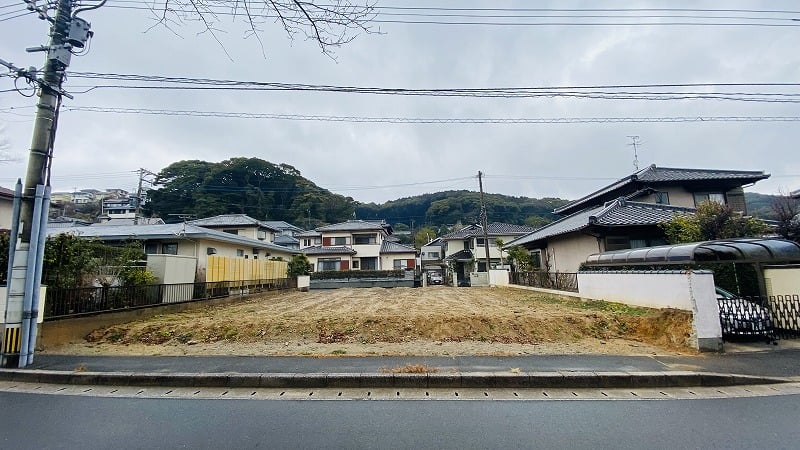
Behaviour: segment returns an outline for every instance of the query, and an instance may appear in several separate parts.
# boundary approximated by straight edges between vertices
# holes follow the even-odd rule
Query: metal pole
[[[28,365],[32,364],[36,345],[38,321],[41,301],[40,296],[44,254],[46,242],[47,230],[46,224],[48,220],[51,188],[47,186],[44,191],[44,195],[41,208],[39,232],[37,238],[38,241],[33,278],[35,288],[33,288],[29,331],[31,338],[28,343],[27,362]]]
[[[27,281],[34,274],[28,274],[29,258],[34,257],[30,252],[34,218],[34,207],[36,187],[49,184],[49,170],[57,113],[61,96],[60,92],[65,70],[68,65],[71,54],[66,45],[70,29],[72,6],[72,0],[59,0],[51,31],[51,36],[39,99],[27,169],[22,195],[19,221],[20,241],[15,251],[13,271],[8,283],[8,297],[5,329],[4,334],[4,350],[9,342],[14,345],[8,345],[9,354],[28,350],[17,345],[22,344],[16,338],[23,323],[23,309],[26,297],[30,294]],[[4,367],[13,367],[24,362],[4,355],[0,363]]]
[[[481,214],[481,224],[483,231],[485,253],[486,263],[486,272],[488,273],[490,269],[490,257],[488,237],[488,233],[487,216],[485,207],[484,194],[482,183],[482,172],[479,170],[478,175],[480,193],[481,209],[480,216]]]
[[[29,344],[32,339],[35,341],[35,336],[32,338],[30,332],[30,322],[33,300],[33,292],[39,288],[34,276],[36,263],[36,256],[38,253],[39,236],[41,225],[41,218],[42,201],[44,194],[44,186],[40,185],[36,189],[36,194],[34,204],[34,211],[33,222],[31,227],[32,238],[28,253],[25,283],[25,290],[23,299],[22,318],[22,330],[19,361],[18,362],[18,367],[23,368],[27,365]]]

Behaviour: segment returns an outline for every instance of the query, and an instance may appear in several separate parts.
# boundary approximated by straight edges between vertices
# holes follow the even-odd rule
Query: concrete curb
[[[794,381],[789,378],[765,377],[705,372],[672,371],[664,372],[573,372],[569,371],[513,373],[495,372],[433,373],[211,373],[115,372],[90,372],[12,369],[0,369],[0,380],[33,383],[121,386],[203,387],[294,388],[540,388],[650,388],[751,385],[784,383]]]

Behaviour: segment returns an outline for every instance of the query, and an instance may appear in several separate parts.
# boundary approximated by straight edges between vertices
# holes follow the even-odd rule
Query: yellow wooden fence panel
[[[284,261],[246,259],[213,255],[209,255],[207,260],[206,279],[207,282],[227,281],[236,281],[266,279],[274,279],[285,278],[287,273],[288,263]]]

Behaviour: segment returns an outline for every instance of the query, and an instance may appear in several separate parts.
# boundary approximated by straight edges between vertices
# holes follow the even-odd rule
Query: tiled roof
[[[291,230],[298,233],[304,231],[304,230],[290,223],[283,221],[263,221],[267,226],[277,230]]]
[[[349,254],[351,255],[356,254],[356,251],[349,247],[341,246],[316,246],[312,247],[308,247],[300,250],[300,252],[309,255],[336,255]]]
[[[322,234],[316,231],[312,230],[308,231],[305,231],[296,235],[296,237],[302,238],[307,237],[321,237]]]
[[[201,238],[245,246],[291,253],[297,253],[293,250],[270,243],[262,241],[189,224],[179,223],[178,224],[98,226],[48,229],[48,236],[64,233],[70,233],[81,237],[94,238],[113,241],[127,239],[141,240],[160,239]]]
[[[540,228],[529,234],[505,244],[505,247],[529,243],[576,231],[595,225],[608,227],[646,225],[655,225],[673,218],[675,214],[693,214],[695,209],[672,206],[628,201],[621,198],[598,207],[583,210]]]
[[[531,227],[504,223],[494,222],[487,226],[488,236],[505,236],[524,235],[535,230]],[[481,225],[473,224],[451,233],[445,235],[439,238],[445,240],[464,239],[472,237],[478,237],[483,236],[483,231]]]
[[[451,261],[470,260],[475,259],[471,250],[465,249],[448,256],[444,259],[447,261]]]
[[[762,171],[719,170],[709,169],[692,169],[659,167],[652,165],[581,198],[553,210],[557,214],[567,213],[581,207],[584,203],[588,203],[602,196],[636,183],[645,183],[691,182],[715,180],[734,180],[746,184],[753,183],[771,176]]]
[[[318,227],[315,230],[319,232],[354,231],[366,231],[392,229],[389,225],[382,221],[347,220],[349,221],[324,226]]]
[[[92,224],[91,226],[134,226],[134,218],[110,218],[112,219],[107,219],[102,222]],[[164,224],[165,222],[160,218],[152,218],[140,217],[138,220],[136,225],[147,225]]]
[[[388,253],[416,253],[416,248],[395,242],[389,241],[384,240],[381,247],[380,252],[381,254]]]
[[[291,236],[285,235],[280,235],[276,236],[273,242],[278,245],[292,245],[299,244],[299,239],[296,238]]]
[[[6,197],[13,198],[14,194],[14,191],[3,187],[0,187],[0,197]]]
[[[278,231],[278,230],[270,226],[264,221],[260,221],[244,214],[227,214],[223,215],[219,215],[207,218],[193,220],[188,222],[189,224],[206,227],[237,226],[251,226],[255,225],[267,228],[273,231]]]

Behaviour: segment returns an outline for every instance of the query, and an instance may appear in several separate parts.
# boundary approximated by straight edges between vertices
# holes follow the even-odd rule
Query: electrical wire
[[[334,116],[291,114],[185,110],[167,110],[155,109],[85,106],[65,106],[64,111],[72,111],[102,113],[154,115],[180,117],[213,117],[251,119],[264,119],[333,122],[368,123],[425,124],[554,124],[587,123],[644,123],[729,122],[800,122],[800,116],[689,116],[667,117],[570,117],[538,118],[429,118]]]

